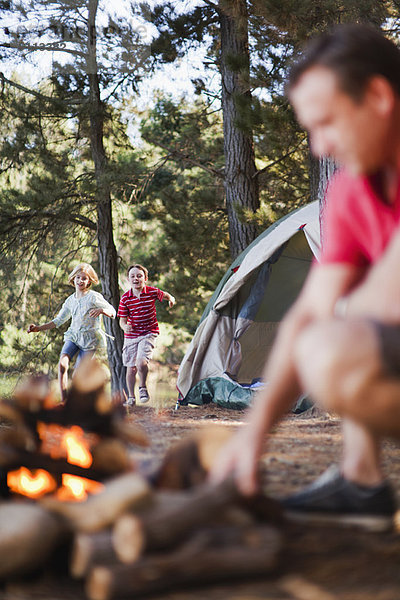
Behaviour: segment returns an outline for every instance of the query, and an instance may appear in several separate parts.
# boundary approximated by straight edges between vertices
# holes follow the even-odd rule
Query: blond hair
[[[98,277],[95,271],[91,265],[87,263],[79,263],[68,276],[68,280],[69,284],[74,285],[74,279],[77,274],[81,272],[87,275],[89,279],[89,288],[92,284],[97,285],[99,281]]]

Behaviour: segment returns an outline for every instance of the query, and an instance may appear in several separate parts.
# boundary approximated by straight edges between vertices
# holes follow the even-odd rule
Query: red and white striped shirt
[[[164,292],[157,288],[149,286],[145,286],[139,296],[134,295],[131,289],[124,293],[121,298],[117,314],[118,318],[126,318],[128,322],[132,327],[132,330],[124,333],[125,337],[131,339],[152,333],[159,334],[159,328],[156,313],[155,304],[156,300],[162,301],[164,297]]]

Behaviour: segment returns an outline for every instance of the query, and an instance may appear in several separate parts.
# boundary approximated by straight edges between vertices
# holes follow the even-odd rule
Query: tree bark
[[[87,70],[89,85],[89,113],[91,148],[95,169],[96,190],[97,198],[97,232],[99,255],[100,275],[103,295],[114,307],[118,307],[120,298],[118,282],[118,258],[113,236],[112,206],[110,189],[107,176],[108,164],[103,142],[104,108],[101,100],[96,53],[96,16],[98,5],[98,0],[89,0]],[[110,336],[107,340],[108,357],[111,373],[111,384],[113,393],[125,388],[125,369],[122,364],[123,333],[116,320],[104,318],[106,332]]]
[[[225,166],[225,188],[229,227],[231,255],[234,260],[257,236],[256,225],[244,223],[236,208],[249,210],[254,213],[259,207],[259,194],[252,132],[250,127],[239,127],[242,114],[251,108],[251,96],[249,80],[250,62],[248,39],[247,5],[245,0],[220,0],[219,11],[221,38],[220,68],[222,84],[222,100]]]
[[[324,236],[324,215],[326,194],[328,183],[330,179],[337,169],[337,165],[332,159],[325,157],[319,159],[314,157],[310,154],[310,191],[311,201],[319,201],[320,228],[321,230],[321,244],[323,244]]]

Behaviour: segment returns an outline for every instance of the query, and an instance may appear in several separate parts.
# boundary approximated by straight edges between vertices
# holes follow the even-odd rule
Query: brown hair
[[[89,278],[89,288],[92,284],[97,285],[99,281],[98,277],[95,271],[91,265],[87,263],[79,263],[68,276],[68,282],[72,285],[74,285],[73,281],[76,275],[80,272],[85,273]]]
[[[307,45],[304,51],[291,67],[288,77],[286,87],[287,95],[297,84],[301,76],[309,69],[315,66],[322,66],[331,70],[337,77],[341,89],[357,102],[362,99],[367,84],[371,77],[379,75],[387,79],[397,94],[400,94],[400,51],[398,47],[378,30],[370,25],[362,24],[343,24],[335,27],[330,31],[315,38]]]
[[[130,270],[134,268],[136,268],[142,271],[143,271],[146,281],[148,278],[148,270],[143,266],[139,264],[134,264],[130,266],[129,267],[127,270],[127,276],[129,276]]]

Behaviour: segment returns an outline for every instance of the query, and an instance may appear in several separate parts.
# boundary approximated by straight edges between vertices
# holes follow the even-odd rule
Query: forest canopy
[[[0,371],[7,376],[35,368],[53,375],[62,339],[57,329],[39,337],[26,334],[27,324],[52,319],[71,290],[66,277],[78,261],[90,262],[100,274],[102,294],[115,306],[126,287],[125,270],[133,262],[147,266],[151,282],[177,296],[174,311],[159,307],[159,320],[173,327],[173,345],[182,350],[181,340],[193,333],[207,301],[228,265],[261,231],[292,209],[318,198],[320,169],[310,155],[307,137],[298,125],[282,90],[289,62],[308,37],[338,22],[368,20],[396,39],[399,25],[397,3],[377,0],[306,0],[300,3],[289,0],[198,0],[191,2],[122,3],[119,14],[99,0],[7,0],[0,3],[1,32],[0,49],[3,71],[0,75],[0,274],[3,290],[0,302]],[[193,55],[201,56],[201,70],[186,71],[180,93],[168,86],[158,89],[154,83],[144,103],[143,92],[149,81],[162,81],[159,74],[178,67],[181,62]],[[122,334],[116,322],[106,325],[110,340],[108,354],[114,389],[123,384],[121,358]],[[178,350],[167,359],[179,361]]]

